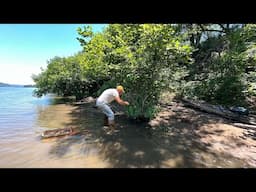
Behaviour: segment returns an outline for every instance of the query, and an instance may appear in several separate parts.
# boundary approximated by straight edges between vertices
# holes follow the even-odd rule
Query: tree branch
[[[215,32],[226,33],[225,28],[221,28],[224,30],[222,30],[208,29],[203,27],[200,23],[199,26],[200,27],[202,31],[207,32],[205,31],[211,32]],[[220,23],[221,27],[224,27],[221,25]]]
[[[221,30],[208,29],[204,30],[210,32],[214,32],[227,33],[225,31]]]
[[[219,24],[220,26],[223,30],[224,32],[226,29],[223,24]]]

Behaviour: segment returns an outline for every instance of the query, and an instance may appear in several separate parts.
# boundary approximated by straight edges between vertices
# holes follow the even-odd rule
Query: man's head
[[[120,85],[116,87],[117,90],[120,96],[121,95],[124,93],[124,89],[123,86]]]

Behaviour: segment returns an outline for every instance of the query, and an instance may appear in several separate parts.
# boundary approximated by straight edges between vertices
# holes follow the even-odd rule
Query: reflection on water
[[[39,127],[52,128],[65,128],[66,125],[72,122],[72,120],[71,111],[75,109],[75,107],[69,106],[64,104],[60,104],[58,105],[40,106],[37,107],[37,120],[36,122]]]
[[[153,125],[135,123],[130,121],[124,116],[118,116],[116,119],[118,128],[118,132],[109,134],[109,131],[103,127],[103,116],[98,110],[93,108],[93,104],[75,105],[69,104],[74,100],[71,98],[67,99],[55,98],[52,94],[41,98],[32,97],[33,88],[0,88],[0,96],[2,100],[0,104],[0,167],[82,167],[96,168],[107,167],[191,167],[251,167],[256,164],[249,164],[244,160],[224,151],[223,146],[238,149],[238,147],[230,145],[224,144],[220,137],[213,138],[211,134],[215,131],[215,136],[228,135],[232,135],[234,130],[230,127],[223,129],[216,126],[204,128],[204,125],[201,120],[206,118],[197,116],[192,114],[190,119],[197,117],[199,118],[194,121],[198,124],[192,124],[181,119],[182,115],[178,114],[172,117],[163,116],[161,121],[169,123],[168,128],[164,129],[162,125],[151,127]],[[77,135],[41,140],[40,135],[41,132],[48,129],[69,127],[70,126],[80,129],[81,133]],[[236,143],[237,139],[233,140],[229,139],[229,144]],[[238,130],[237,135],[242,134],[242,131]],[[250,157],[252,161],[255,159]]]
[[[50,105],[65,104],[71,103],[75,101],[75,97],[66,97],[66,98],[54,96],[55,95],[51,95],[51,99],[49,100],[50,104]]]

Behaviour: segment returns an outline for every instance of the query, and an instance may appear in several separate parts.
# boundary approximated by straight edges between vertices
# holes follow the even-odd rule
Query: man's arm
[[[116,102],[120,104],[121,105],[129,105],[129,102],[125,101],[124,101],[118,96],[116,97],[115,98]]]

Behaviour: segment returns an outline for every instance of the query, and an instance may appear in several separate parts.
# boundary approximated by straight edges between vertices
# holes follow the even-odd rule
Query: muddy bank
[[[232,121],[210,114],[202,112],[185,107],[182,102],[175,103],[174,102],[170,105],[166,105],[156,119],[152,120],[150,123],[153,129],[164,137],[174,138],[178,139],[178,142],[182,142],[184,149],[187,149],[188,155],[193,149],[198,152],[191,152],[192,162],[196,163],[199,167],[256,167],[256,130],[252,129],[245,129],[233,126]]]
[[[82,133],[70,142],[66,142],[72,138],[69,137],[58,142],[52,147],[52,151],[58,155],[59,150],[63,156],[65,153],[65,148],[69,148],[73,145],[77,145],[78,148],[83,148],[83,152],[92,150],[99,161],[104,162],[103,167],[116,168],[121,168],[150,167],[154,168],[189,167],[194,167],[198,168],[203,167],[221,167],[225,168],[242,167],[256,167],[256,150],[255,130],[245,129],[240,128],[230,125],[231,122],[219,117],[197,111],[184,107],[182,103],[173,103],[165,106],[155,119],[148,123],[139,123],[128,120],[125,115],[117,115],[116,120],[118,127],[117,132],[109,134],[108,130],[103,127],[103,116],[98,110],[93,108],[93,102],[89,102],[77,106],[71,113],[72,121],[66,125],[72,126],[76,126],[80,129]]]

